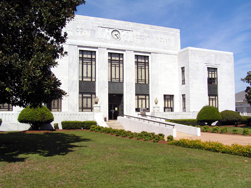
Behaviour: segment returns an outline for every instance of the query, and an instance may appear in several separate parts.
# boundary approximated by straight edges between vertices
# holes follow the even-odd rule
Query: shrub
[[[123,130],[119,129],[116,129],[115,132],[116,136],[121,136],[121,134]]]
[[[206,126],[203,126],[202,130],[203,132],[207,132],[211,129],[210,128],[208,125],[204,125]]]
[[[54,129],[59,129],[58,123],[54,123]]]
[[[229,110],[225,110],[220,113],[222,118],[223,119],[219,121],[224,125],[234,125],[241,121],[242,117],[240,116],[238,112],[233,111]]]
[[[244,145],[232,144],[231,146],[227,145],[223,145],[222,143],[216,142],[206,141],[204,142],[200,140],[181,139],[180,140],[172,141],[173,142],[168,142],[168,144],[184,147],[190,148],[194,148],[198,149],[207,150],[215,152],[224,153],[235,155],[243,156],[247,157],[251,157],[251,145],[243,146]]]
[[[251,117],[249,116],[241,116],[241,119],[240,124],[245,124],[249,125],[250,124],[249,119],[251,122]]]
[[[100,130],[100,133],[104,133],[105,132],[105,128],[103,126]]]
[[[127,131],[123,130],[121,133],[121,136],[124,137],[128,136],[128,135]]]
[[[219,112],[217,108],[210,106],[204,106],[199,112],[197,116],[197,120],[200,122],[207,122],[209,126],[210,125],[215,121],[221,120],[222,118],[221,119],[221,114]]]
[[[233,129],[233,134],[238,134],[238,129],[234,128],[236,129]]]
[[[65,129],[81,129],[81,127],[84,128],[85,124],[84,125],[84,121],[62,121],[61,124],[62,124],[62,128]]]
[[[228,131],[226,127],[224,127],[220,129],[220,132],[223,134],[227,132]]]
[[[182,124],[186,125],[190,125],[194,126],[198,124],[198,120],[196,119],[173,119],[168,121],[171,121],[170,122]],[[165,120],[167,121],[169,120]]]
[[[111,129],[110,132],[111,135],[115,135],[114,134],[116,130],[115,129]]]
[[[100,132],[101,128],[103,127],[100,126],[96,126],[95,128],[95,132]]]
[[[98,126],[95,125],[91,125],[90,130],[91,131],[95,131],[95,128]]]
[[[164,140],[165,135],[161,133],[157,134],[159,135],[160,139],[164,141],[165,139]]]
[[[143,134],[141,133],[140,132],[137,136],[137,140],[143,139]]]
[[[153,142],[156,143],[159,141],[160,141],[160,136],[158,135],[154,135],[153,138]]]
[[[97,122],[95,121],[84,121],[84,127],[82,128],[87,129],[91,129],[89,128],[93,125],[97,125]]]
[[[106,127],[104,132],[107,134],[109,134],[111,132],[111,128]]]
[[[212,132],[215,133],[219,132],[219,127],[218,126],[214,126]]]
[[[167,141],[170,142],[174,140],[173,136],[171,135],[170,134],[167,138]]]
[[[249,135],[250,134],[250,130],[248,128],[244,128],[243,131],[243,135]]]
[[[2,119],[0,119],[0,126],[2,122]]]
[[[39,127],[43,124],[51,123],[54,119],[53,115],[49,109],[47,107],[43,106],[37,106],[36,108],[29,106],[27,107],[21,111],[18,117],[18,121],[21,123],[28,123],[30,124],[32,129],[39,129]]]

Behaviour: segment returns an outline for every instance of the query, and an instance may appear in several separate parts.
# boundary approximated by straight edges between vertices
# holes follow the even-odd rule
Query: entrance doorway
[[[109,120],[116,120],[118,116],[124,115],[123,114],[123,95],[121,94],[109,94]]]

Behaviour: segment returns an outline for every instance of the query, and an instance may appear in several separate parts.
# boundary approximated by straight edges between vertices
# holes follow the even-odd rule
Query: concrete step
[[[116,121],[118,120],[110,120],[105,123],[111,128],[116,129],[124,129],[119,122]]]

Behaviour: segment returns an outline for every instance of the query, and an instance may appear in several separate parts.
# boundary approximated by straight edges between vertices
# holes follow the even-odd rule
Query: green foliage
[[[238,134],[238,129],[234,128],[236,129],[233,129],[233,134]]]
[[[243,135],[249,135],[250,134],[250,130],[248,128],[244,128],[243,133]]]
[[[59,129],[58,123],[54,123],[54,129]]]
[[[97,126],[95,125],[91,125],[90,130],[91,132],[95,131],[95,130]]]
[[[124,137],[128,136],[128,135],[127,131],[123,130],[122,129],[121,136]]]
[[[116,129],[115,132],[116,136],[121,136],[123,130],[121,129]]]
[[[194,125],[192,126],[198,125],[198,120],[196,119],[174,119],[170,120],[165,120],[170,122],[177,123],[187,125]]]
[[[104,127],[98,126],[95,127],[95,132],[100,132],[100,130]]]
[[[192,148],[206,150],[215,152],[224,153],[235,155],[243,156],[247,157],[251,157],[251,146],[249,145],[245,146],[236,144],[232,144],[231,146],[227,145],[223,145],[222,143],[216,142],[206,141],[204,142],[200,140],[181,139],[180,140],[169,142],[167,143],[169,144],[184,147],[188,148]]]
[[[170,142],[174,140],[173,136],[171,135],[170,134],[167,138],[167,141]]]
[[[160,138],[160,140],[164,140],[162,141],[166,140],[164,138],[165,135],[161,133],[158,134]]]
[[[248,103],[251,104],[251,86],[250,88],[251,85],[251,71],[249,71],[248,73],[247,71],[247,76],[245,78],[241,79],[242,81],[247,83],[250,84],[250,86],[247,86],[246,90],[244,91],[246,92],[245,96],[246,98]]]
[[[220,132],[223,134],[227,132],[228,131],[226,127],[224,127],[220,129]]]
[[[219,132],[219,127],[218,126],[214,126],[212,130],[213,133],[215,133]]]
[[[0,126],[2,123],[2,119],[0,119]]]
[[[220,113],[222,118],[223,119],[219,121],[224,125],[236,125],[234,124],[240,122],[242,118],[239,114],[240,113],[233,111],[229,110],[225,110]]]
[[[154,135],[153,138],[153,142],[156,143],[160,141],[161,139],[159,135]]]
[[[66,41],[67,37],[67,33],[62,31],[68,21],[74,17],[74,13],[77,9],[77,7],[85,2],[84,0],[50,1],[33,0],[15,1],[1,0],[0,3],[0,29],[0,97],[0,103],[9,103],[25,107],[29,105],[35,107],[42,104],[42,102],[47,102],[54,99],[60,98],[67,93],[60,88],[61,83],[50,70],[58,64],[56,60],[64,55],[63,45]]]
[[[39,127],[43,124],[51,123],[54,119],[53,115],[47,107],[43,106],[37,106],[36,108],[29,106],[27,107],[21,111],[18,117],[18,121],[21,123],[28,123],[31,125],[32,129],[39,129]]]
[[[200,122],[207,122],[209,126],[210,125],[215,121],[217,121],[222,119],[220,114],[217,108],[210,106],[204,106],[199,112],[197,116],[197,120]]]
[[[65,129],[91,129],[89,128],[93,125],[96,125],[97,124],[96,121],[62,121],[61,124],[62,124],[62,128]]]
[[[111,129],[110,132],[111,135],[114,135],[116,130],[115,129]]]
[[[208,132],[210,129],[211,128],[207,125],[206,125],[202,127],[202,131],[204,132]]]
[[[241,116],[241,120],[240,124],[245,124],[250,125],[251,119],[251,117],[249,116]]]

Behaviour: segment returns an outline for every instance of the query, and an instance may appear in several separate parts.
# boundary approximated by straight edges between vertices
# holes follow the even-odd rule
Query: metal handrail
[[[174,129],[175,125],[167,123],[167,122],[154,121],[154,120],[147,119],[138,117],[127,115],[124,114],[124,116],[129,117],[127,118],[132,118],[141,120],[151,122],[158,123],[159,125],[161,124],[165,125],[166,128],[166,125],[171,126],[172,126]]]

